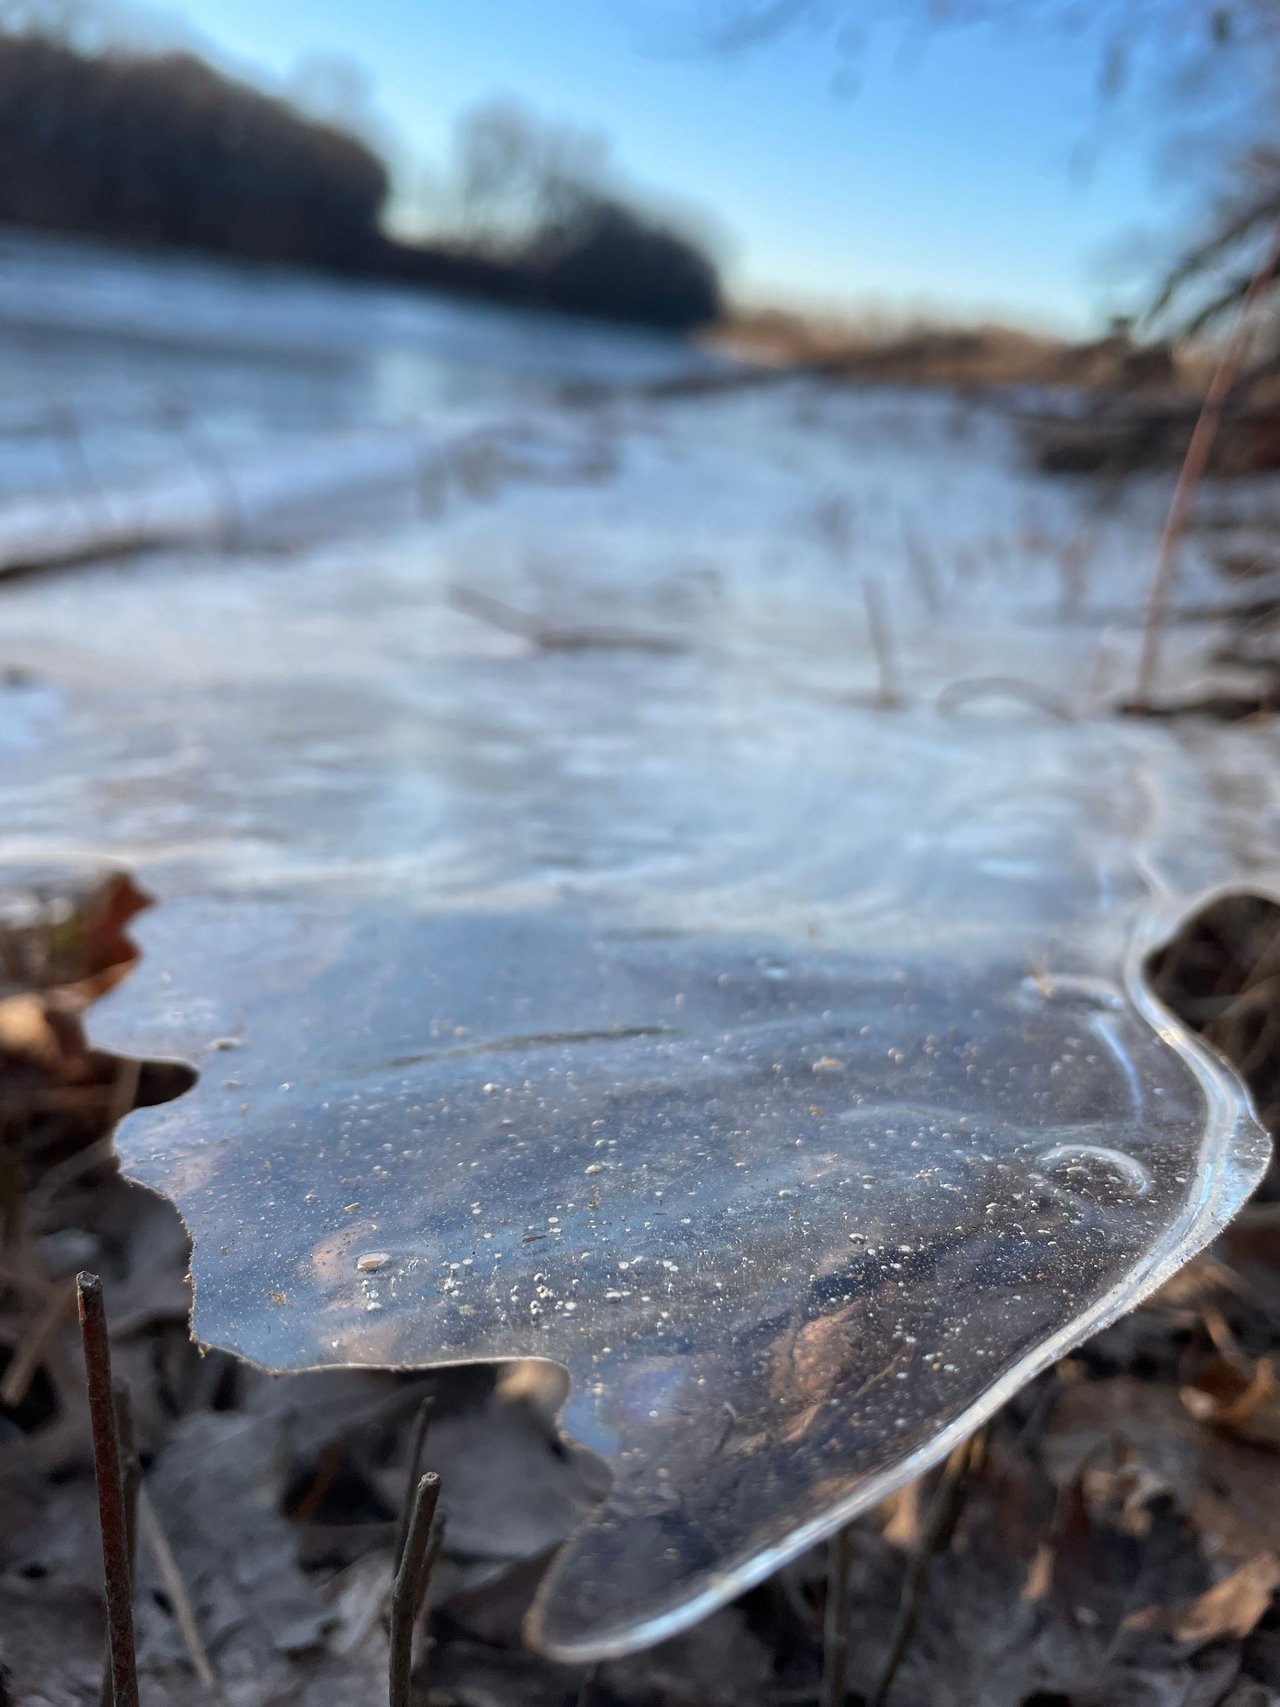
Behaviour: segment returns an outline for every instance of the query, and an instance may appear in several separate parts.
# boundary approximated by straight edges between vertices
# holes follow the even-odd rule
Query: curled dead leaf
[[[151,902],[126,873],[112,873],[89,884],[15,884],[0,888],[0,1159],[6,1164],[2,1218],[11,1231],[20,1197],[44,1170],[104,1138],[127,1111],[177,1096],[193,1082],[192,1070],[177,1063],[132,1061],[89,1047],[83,1026],[86,1009],[125,978],[139,957],[126,931],[130,921]]]
[[[113,872],[87,885],[14,886],[0,895],[0,995],[36,991],[61,993],[63,1006],[80,1011],[117,985],[138,959],[138,950],[127,934],[128,924],[152,902],[127,873]]]
[[[1269,1608],[1275,1590],[1280,1584],[1280,1561],[1270,1552],[1256,1555],[1188,1604],[1173,1607],[1151,1606],[1139,1610],[1124,1621],[1126,1630],[1167,1633],[1177,1640],[1198,1647],[1226,1637],[1241,1639],[1249,1635]]]
[[[1197,1420],[1262,1445],[1280,1446],[1280,1383],[1273,1359],[1265,1355],[1252,1364],[1245,1360],[1219,1356],[1204,1370],[1199,1372],[1194,1383],[1184,1385],[1178,1391],[1187,1411]]]

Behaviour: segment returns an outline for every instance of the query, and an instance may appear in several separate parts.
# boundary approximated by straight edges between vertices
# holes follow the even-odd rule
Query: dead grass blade
[[[1186,452],[1160,542],[1156,568],[1148,595],[1134,698],[1135,710],[1149,708],[1158,673],[1164,621],[1180,549],[1186,532],[1195,498],[1215,444],[1226,403],[1240,374],[1258,304],[1280,267],[1280,224],[1277,225],[1269,247],[1242,300],[1239,312],[1207,391]]]

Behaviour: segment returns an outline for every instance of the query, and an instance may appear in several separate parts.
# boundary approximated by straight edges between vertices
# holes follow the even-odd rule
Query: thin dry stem
[[[410,1707],[414,1625],[441,1543],[440,1530],[433,1539],[433,1526],[440,1489],[439,1476],[428,1471],[420,1479],[415,1489],[403,1553],[395,1575],[392,1597],[390,1636],[389,1697],[390,1707]]]
[[[877,666],[878,678],[877,704],[883,709],[899,708],[903,701],[882,594],[878,583],[866,576],[863,581],[863,589],[869,635]]]
[[[421,1476],[421,1465],[434,1402],[432,1396],[424,1398],[418,1410],[409,1461],[407,1485],[396,1537],[394,1555],[394,1568],[398,1571],[404,1554],[414,1502],[415,1492]]]
[[[110,1352],[101,1278],[82,1271],[76,1283],[85,1362],[101,1530],[111,1672],[115,1707],[139,1707],[132,1609],[132,1579],[127,1512],[121,1470],[120,1444],[111,1376]]]
[[[132,1594],[136,1581],[136,1563],[138,1520],[138,1505],[141,1489],[141,1466],[136,1447],[132,1409],[127,1389],[119,1383],[113,1385],[113,1403],[121,1463],[121,1480],[125,1512],[130,1588]],[[100,1707],[112,1707],[115,1698],[110,1654],[108,1654],[103,1670],[99,1696]]]
[[[1221,423],[1225,405],[1237,381],[1253,327],[1256,307],[1280,267],[1280,224],[1276,226],[1268,251],[1241,301],[1239,312],[1207,391],[1184,458],[1162,535],[1145,613],[1134,703],[1141,708],[1149,707],[1158,672],[1164,621],[1179,554],[1199,486],[1204,476]]]
[[[842,1707],[846,1693],[850,1607],[849,1602],[849,1577],[852,1560],[852,1531],[847,1525],[829,1539],[827,1546],[826,1602],[824,1620],[824,1666],[820,1707]]]
[[[11,1410],[20,1405],[26,1396],[47,1344],[56,1329],[70,1313],[73,1297],[63,1280],[52,1288],[43,1306],[31,1322],[24,1337],[17,1347],[0,1383],[0,1405]]]
[[[189,1592],[170,1544],[144,1486],[141,1486],[137,1503],[138,1529],[161,1577],[195,1672],[205,1688],[217,1703],[222,1701],[217,1676],[202,1638]]]
[[[985,1459],[987,1436],[983,1429],[955,1449],[946,1462],[926,1518],[925,1525],[904,1584],[889,1654],[877,1687],[870,1699],[870,1707],[883,1707],[914,1638],[933,1560],[949,1546],[962,1512],[973,1477]]]

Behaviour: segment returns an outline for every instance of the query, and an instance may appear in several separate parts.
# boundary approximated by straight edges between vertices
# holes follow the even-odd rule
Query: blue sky
[[[697,0],[359,0],[182,0],[175,14],[224,60],[283,81],[308,54],[347,56],[364,66],[378,107],[401,142],[401,158],[442,163],[459,112],[493,95],[518,96],[547,115],[597,127],[611,135],[617,162],[638,185],[708,209],[733,239],[727,251],[731,285],[743,298],[878,306],[896,315],[923,309],[969,317],[991,314],[1078,331],[1132,301],[1133,275],[1116,264],[1137,231],[1169,228],[1178,203],[1154,169],[1152,139],[1137,125],[1099,118],[1097,42],[1054,31],[981,27],[934,32],[912,49],[906,27],[884,19],[861,54],[857,90],[843,96],[836,87],[842,63],[829,32],[798,28],[742,59],[698,51],[690,34]],[[1090,171],[1072,170],[1082,152],[1093,157]]]

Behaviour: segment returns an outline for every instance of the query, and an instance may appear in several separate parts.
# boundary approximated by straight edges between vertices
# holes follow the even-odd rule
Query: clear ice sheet
[[[589,871],[533,904],[414,906],[315,883],[304,894],[175,899],[146,928],[147,965],[163,974],[162,1024],[146,1040],[201,1067],[198,1093],[127,1123],[120,1142],[130,1172],[173,1197],[196,1235],[196,1332],[275,1368],[546,1356],[569,1370],[566,1431],[608,1463],[614,1482],[601,1514],[566,1545],[535,1614],[538,1639],[561,1654],[604,1654],[662,1636],[747,1585],[938,1456],[1041,1366],[1140,1298],[1214,1233],[1255,1184],[1267,1152],[1234,1082],[1144,996],[1136,957],[1176,917],[1130,842],[1134,782],[1113,732],[1073,732],[1075,784],[1062,773],[1060,734],[1009,730],[951,739],[904,718],[808,774],[752,758],[648,791],[637,821],[703,848],[703,859],[606,883]],[[626,803],[605,833],[612,862]]]
[[[1267,852],[1213,794],[1211,776],[1273,777],[1269,735],[1215,730],[1195,752],[1174,732],[1099,715],[1101,685],[1123,672],[1162,493],[1144,486],[1109,511],[1019,472],[1005,424],[934,398],[835,394],[800,385],[691,404],[630,403],[558,423],[599,448],[598,469],[448,496],[445,514],[295,557],[167,558],[4,589],[0,649],[37,673],[8,693],[0,746],[10,856],[127,862],[161,900],[139,930],[145,961],[95,1020],[96,1043],[197,1064],[196,1090],[121,1127],[125,1168],[176,1202],[193,1234],[197,1335],[275,1368],[544,1356],[570,1373],[563,1426],[613,1473],[605,1506],[559,1555],[534,1616],[534,1636],[559,1654],[601,1655],[659,1639],[740,1590],[935,1460],[1040,1367],[1141,1297],[1212,1235],[1257,1183],[1267,1151],[1234,1079],[1150,1001],[1141,956],[1211,887],[1268,878]],[[454,609],[450,586],[476,586],[558,629],[607,627],[666,647],[534,647]],[[860,585],[866,571],[885,589],[907,707],[877,712]],[[1027,681],[1051,709],[1007,696],[946,701],[949,685],[974,676]],[[1087,575],[1061,567],[1084,540]]]

